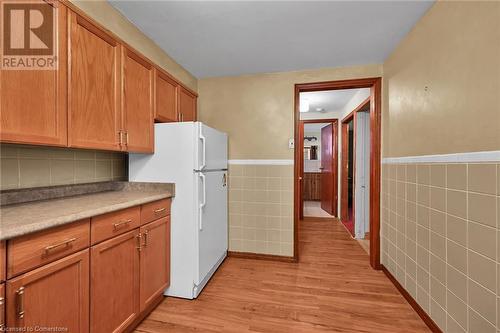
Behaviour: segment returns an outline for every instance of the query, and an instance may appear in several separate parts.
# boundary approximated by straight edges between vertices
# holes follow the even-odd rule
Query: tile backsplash
[[[78,149],[26,146],[7,144],[0,144],[0,190],[57,185],[62,185],[117,180],[125,180],[127,176],[127,157],[125,153]]]
[[[229,251],[289,256],[293,256],[293,165],[235,165],[229,164]]]
[[[431,164],[411,163],[407,164],[384,164],[382,170],[381,256],[382,262],[444,332],[499,332],[500,325],[500,163],[471,163]]]

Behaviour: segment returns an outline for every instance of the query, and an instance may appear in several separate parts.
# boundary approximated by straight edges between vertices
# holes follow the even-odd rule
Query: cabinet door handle
[[[123,132],[125,133],[125,145],[128,146],[129,144],[129,135],[127,131]]]
[[[0,297],[0,330],[3,329],[4,329],[5,321],[5,299],[2,297]]]
[[[115,230],[123,226],[127,225],[133,221],[130,219],[122,221],[121,221],[113,224],[113,227]]]
[[[144,234],[143,232],[144,239],[143,246],[146,247],[148,246],[148,235],[149,231],[147,230],[145,230]]]
[[[62,241],[62,242],[51,245],[45,247],[45,253],[47,253],[53,250],[63,246],[68,246],[73,242],[77,240],[77,238],[75,237]]]
[[[119,144],[120,146],[123,145],[123,131],[121,130],[118,131],[119,135]]]
[[[142,249],[141,242],[141,238],[142,236],[140,232],[136,237],[137,243],[136,249],[140,252]]]
[[[24,306],[24,297],[25,289],[24,287],[20,287],[16,292],[17,301],[16,304],[17,305],[16,314],[19,319],[23,319],[25,315]]]
[[[155,209],[154,212],[156,214],[158,214],[166,210],[166,209],[164,206],[163,208]]]

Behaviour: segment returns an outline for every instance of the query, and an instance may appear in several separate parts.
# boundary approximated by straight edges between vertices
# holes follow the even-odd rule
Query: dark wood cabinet
[[[321,200],[321,173],[312,173],[306,172],[308,173],[304,173],[303,184],[303,200],[308,201],[317,201]]]
[[[39,327],[64,327],[69,332],[89,332],[89,249],[79,252],[24,274],[8,281],[6,294],[7,304],[6,318],[7,326],[21,329]]]

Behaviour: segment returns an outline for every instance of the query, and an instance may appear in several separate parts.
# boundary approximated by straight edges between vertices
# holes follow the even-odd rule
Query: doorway
[[[303,185],[301,195],[301,218],[305,217],[310,217],[333,218],[337,216],[338,184],[338,119],[310,119],[300,121],[300,137],[299,142],[302,144],[297,148],[302,151],[301,160],[301,181]]]
[[[381,78],[367,78],[359,79],[299,84],[295,84],[295,139],[296,145],[294,161],[295,168],[294,177],[294,257],[297,262],[300,258],[299,247],[299,222],[303,216],[302,194],[303,190],[303,145],[304,129],[301,125],[300,100],[300,93],[369,88],[369,108],[367,112],[369,121],[369,175],[369,186],[367,190],[369,198],[367,207],[369,220],[368,233],[370,249],[370,264],[375,269],[380,269],[380,180],[381,158],[380,154],[381,104]],[[352,198],[353,220],[354,222],[356,201],[355,190],[356,183],[352,184],[353,193]],[[352,158],[353,164],[352,168],[354,178],[356,156],[353,154]],[[342,200],[339,200],[340,212],[342,216]],[[340,135],[341,147],[346,144]],[[353,116],[353,131],[354,133],[356,120]],[[353,153],[356,141],[353,135]]]

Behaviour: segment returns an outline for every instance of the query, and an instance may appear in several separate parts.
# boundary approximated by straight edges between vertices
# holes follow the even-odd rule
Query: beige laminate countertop
[[[73,196],[11,205],[3,206],[0,209],[0,240],[8,239],[27,234],[87,218],[138,205],[158,200],[172,197],[174,194],[172,189],[160,188],[158,186],[151,188],[132,188]]]

